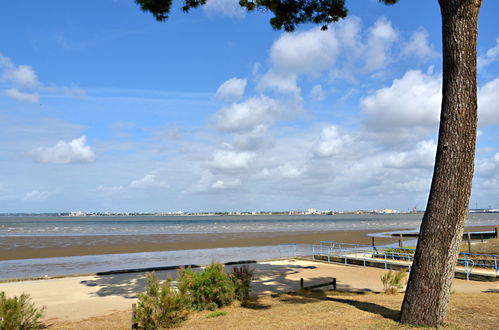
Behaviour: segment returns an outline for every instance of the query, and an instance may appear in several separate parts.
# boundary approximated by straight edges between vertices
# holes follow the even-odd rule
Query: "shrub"
[[[231,272],[229,276],[233,283],[234,287],[235,294],[235,298],[240,301],[244,301],[249,297],[251,281],[253,277],[253,271],[248,265],[244,265],[240,267],[234,267]]]
[[[392,294],[396,293],[398,289],[402,289],[405,286],[406,282],[406,272],[404,271],[392,272],[394,271],[390,270],[382,276],[381,277],[381,281],[383,285],[385,293]]]
[[[154,273],[148,273],[147,276],[148,285],[145,293],[138,295],[138,305],[133,322],[137,324],[139,328],[148,329],[156,329],[162,327],[164,328],[171,327],[186,319],[187,315],[187,311],[190,305],[188,298],[181,293],[176,291],[171,285],[171,277],[161,283],[157,279]]]
[[[193,309],[198,310],[208,309],[213,310],[229,303],[234,300],[234,284],[224,270],[224,266],[218,263],[213,263],[208,266],[200,273],[196,272],[189,268],[180,271],[178,279],[178,284],[180,292],[188,296],[191,300]]]
[[[42,325],[40,319],[42,316],[42,309],[38,309],[31,301],[31,297],[27,294],[22,293],[19,297],[15,296],[11,298],[6,297],[5,292],[0,292],[0,329],[17,329],[21,330],[34,329],[40,329]]]

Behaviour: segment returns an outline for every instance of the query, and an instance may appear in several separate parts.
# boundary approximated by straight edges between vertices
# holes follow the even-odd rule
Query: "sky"
[[[188,211],[265,211],[318,209],[323,210],[392,209],[403,211],[425,208],[432,175],[439,118],[442,70],[440,13],[437,0],[412,1],[402,0],[395,6],[384,6],[376,0],[347,1],[349,16],[324,32],[314,25],[302,25],[293,34],[271,29],[268,12],[247,13],[238,7],[237,0],[209,0],[206,6],[185,14],[180,11],[181,1],[175,1],[169,20],[160,24],[131,0],[44,1],[22,0],[0,2],[0,205],[0,213],[20,212],[119,211],[153,212]],[[499,1],[484,0],[479,18],[478,55],[479,123],[475,172],[470,208],[499,208],[499,21]]]

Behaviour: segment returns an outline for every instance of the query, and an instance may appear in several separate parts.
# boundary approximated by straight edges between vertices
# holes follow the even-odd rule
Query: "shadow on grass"
[[[400,311],[389,308],[384,306],[369,302],[346,299],[334,297],[327,297],[326,300],[331,301],[347,304],[352,306],[360,310],[379,315],[384,318],[399,322],[400,316],[399,318]]]
[[[320,290],[307,291],[300,291],[281,296],[280,301],[286,303],[301,304],[305,304],[322,301],[328,301],[350,305],[360,310],[374,314],[378,314],[384,318],[399,322],[399,317],[400,311],[393,309],[374,303],[356,300],[355,297],[360,295],[364,295],[368,292],[352,292],[330,291],[328,295],[325,291]]]
[[[271,305],[261,303],[257,296],[246,301],[240,306],[243,308],[255,310],[266,310],[271,308]]]

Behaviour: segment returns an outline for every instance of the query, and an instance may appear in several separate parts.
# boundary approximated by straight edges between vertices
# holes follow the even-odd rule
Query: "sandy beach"
[[[373,230],[360,230],[355,231],[305,232],[261,232],[239,233],[189,234],[141,235],[70,236],[7,237],[3,237],[0,241],[0,260],[5,260],[90,255],[163,251],[235,247],[261,246],[291,243],[317,244],[322,240],[333,240],[348,243],[371,244],[371,238],[367,236]],[[375,238],[376,244],[383,244],[397,242],[397,238]]]
[[[4,291],[9,295],[18,295],[24,292],[29,293],[37,305],[46,307],[44,320],[79,320],[100,315],[104,315],[117,311],[131,310],[131,303],[136,302],[136,294],[145,291],[145,273],[129,273],[129,274],[71,277],[55,279],[0,283],[0,291]],[[299,289],[299,279],[304,277],[305,285],[329,282],[334,276],[337,280],[338,290],[361,292],[380,292],[384,289],[379,279],[386,271],[382,269],[338,264],[331,264],[293,259],[289,260],[264,261],[249,265],[255,269],[255,279],[252,284],[252,293],[257,294],[266,294],[293,291]],[[458,293],[473,293],[488,292],[499,289],[499,282],[480,282],[455,279],[452,288]],[[158,278],[163,279],[169,275],[176,277],[176,271],[157,272]]]

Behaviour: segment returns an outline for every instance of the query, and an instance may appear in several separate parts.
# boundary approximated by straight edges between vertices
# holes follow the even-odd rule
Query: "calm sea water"
[[[79,236],[108,235],[122,235],[210,233],[249,232],[332,231],[339,230],[374,229],[394,229],[411,227],[418,228],[423,214],[393,214],[379,215],[371,214],[351,215],[351,214],[320,216],[316,215],[304,216],[275,215],[271,216],[140,216],[118,217],[58,217],[26,216],[20,217],[0,216],[0,237],[11,236]],[[499,224],[499,213],[478,213],[469,215],[468,225],[494,225]]]
[[[15,236],[31,237],[36,236],[75,236],[120,235],[203,233],[255,232],[324,231],[366,229],[391,231],[406,228],[419,228],[422,214],[409,214],[375,215],[362,215],[300,216],[202,216],[198,217],[184,216],[158,217],[154,216],[120,217],[0,217],[0,237]],[[307,245],[280,245],[268,246],[156,252],[49,258],[0,261],[0,278],[37,277],[47,275],[57,275],[78,274],[121,269],[192,264],[205,264],[215,261],[223,262],[245,260],[300,256],[310,254],[311,248]],[[472,225],[494,226],[499,224],[499,214],[470,214],[467,224]]]

